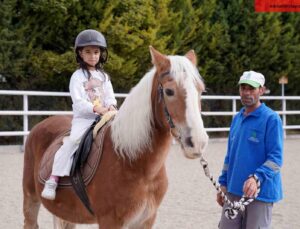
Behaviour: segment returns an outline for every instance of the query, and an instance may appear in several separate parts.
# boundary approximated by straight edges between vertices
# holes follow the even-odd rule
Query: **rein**
[[[239,211],[244,211],[247,205],[254,201],[254,200],[258,195],[260,191],[260,182],[256,175],[251,175],[248,177],[252,177],[256,180],[258,188],[256,193],[254,197],[252,198],[248,198],[243,195],[241,199],[238,201],[231,202],[226,195],[221,189],[220,186],[213,177],[210,173],[207,162],[201,155],[200,158],[200,164],[202,165],[205,175],[209,178],[216,189],[218,193],[220,193],[222,197],[226,203],[229,207],[225,209],[224,215],[225,213],[226,218],[231,219],[229,220],[235,219],[238,214]]]

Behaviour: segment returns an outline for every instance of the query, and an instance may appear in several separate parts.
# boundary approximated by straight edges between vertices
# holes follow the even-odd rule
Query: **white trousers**
[[[63,139],[63,143],[62,145],[56,153],[54,159],[51,176],[52,175],[61,177],[65,176],[69,176],[73,160],[74,154],[78,148],[81,139],[86,130],[90,127],[94,120],[94,119],[73,118],[70,136],[68,136]]]

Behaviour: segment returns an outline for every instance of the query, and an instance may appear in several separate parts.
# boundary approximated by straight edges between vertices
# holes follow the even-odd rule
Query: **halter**
[[[168,123],[170,127],[172,136],[180,142],[181,138],[181,135],[174,123],[171,116],[169,112],[164,98],[163,87],[161,83],[160,82],[158,86],[159,102],[161,101],[163,102],[164,110],[164,114]],[[159,77],[160,78],[164,77],[165,75],[169,75],[170,73],[170,71],[165,71],[167,72],[163,72]]]

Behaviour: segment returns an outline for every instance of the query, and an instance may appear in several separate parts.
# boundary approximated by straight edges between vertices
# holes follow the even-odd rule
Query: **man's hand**
[[[250,198],[254,197],[257,192],[257,183],[254,177],[251,177],[247,179],[244,184],[243,189],[244,195],[249,198]]]
[[[220,193],[217,193],[217,198],[216,199],[218,204],[222,207],[223,207],[224,203],[224,197],[223,199]],[[221,190],[225,193],[227,192],[227,190],[225,186],[220,186]]]

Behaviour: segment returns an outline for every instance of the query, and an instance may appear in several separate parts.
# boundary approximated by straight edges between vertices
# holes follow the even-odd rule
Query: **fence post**
[[[283,76],[279,78],[279,84],[281,84],[282,98],[282,114],[283,130],[283,136],[285,140],[286,137],[286,107],[285,90],[285,86],[283,85],[288,84],[288,77],[287,75],[283,75]]]
[[[232,109],[233,113],[232,118],[233,118],[237,110],[236,101],[236,100],[234,97],[232,100]]]
[[[283,96],[282,101],[282,112],[283,112],[282,116],[283,128],[284,128],[283,131],[283,136],[285,140],[286,138],[286,100]]]
[[[29,95],[25,94],[23,96],[23,109],[24,113],[23,118],[23,129],[24,133],[23,138],[23,145],[21,150],[23,151],[25,150],[25,146],[26,140],[27,135],[25,134],[28,130],[28,113],[27,115],[28,111],[28,96]]]

